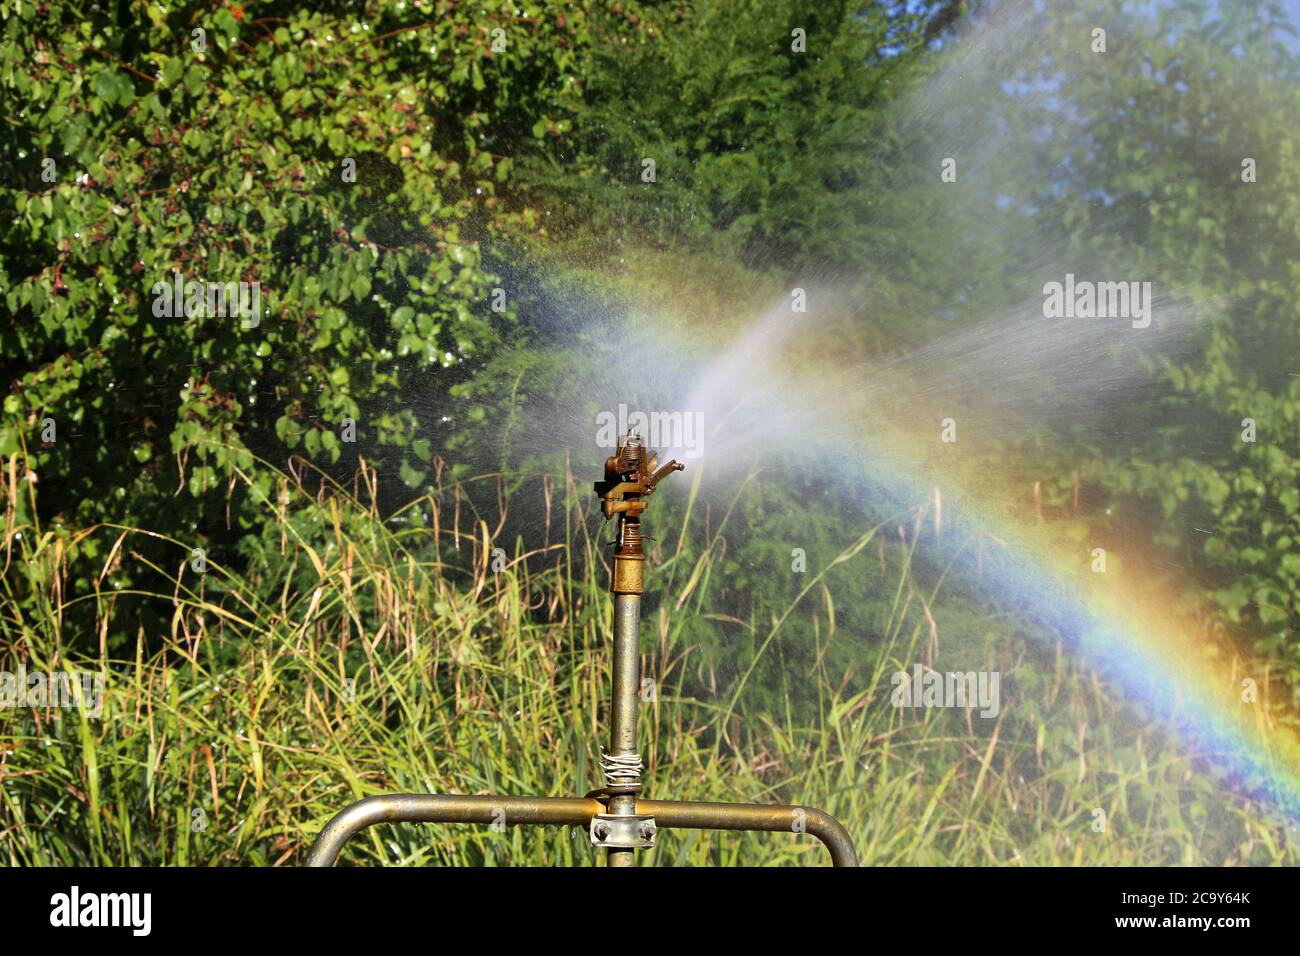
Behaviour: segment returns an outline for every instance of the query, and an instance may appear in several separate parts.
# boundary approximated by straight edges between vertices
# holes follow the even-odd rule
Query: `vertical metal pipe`
[[[637,707],[640,678],[639,663],[639,615],[641,594],[622,593],[616,594],[613,651],[610,754],[637,753]],[[635,795],[619,795],[609,799],[609,813],[617,815],[633,815],[637,812]],[[634,866],[634,851],[630,849],[608,849],[607,854],[607,865],[617,867]]]

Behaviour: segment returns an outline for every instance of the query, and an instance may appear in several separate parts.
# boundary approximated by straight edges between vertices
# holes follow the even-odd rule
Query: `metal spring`
[[[632,522],[625,519],[621,524],[621,545],[624,550],[638,552],[642,550],[643,540],[639,522]]]
[[[642,760],[639,753],[633,752],[611,754],[602,749],[600,759],[601,770],[607,785],[611,787],[632,783],[638,783],[643,769]]]
[[[621,451],[624,462],[639,472],[643,464],[645,450],[640,436],[635,433],[630,433],[627,437],[624,445]]]

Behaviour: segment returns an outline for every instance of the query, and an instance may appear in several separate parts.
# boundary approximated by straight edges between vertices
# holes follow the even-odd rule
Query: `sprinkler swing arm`
[[[477,824],[579,826],[587,828],[593,845],[606,848],[607,867],[633,866],[635,850],[653,847],[660,828],[808,833],[820,840],[829,851],[834,866],[858,866],[854,844],[841,824],[823,811],[804,807],[640,799],[642,762],[636,746],[636,712],[640,679],[638,633],[645,558],[639,518],[659,481],[685,466],[673,460],[660,465],[658,455],[645,449],[636,431],[621,438],[616,453],[605,462],[605,479],[594,484],[605,520],[618,519],[611,589],[615,596],[612,703],[610,748],[601,752],[601,767],[606,785],[582,797],[408,794],[374,796],[354,803],[334,816],[319,833],[307,857],[308,867],[331,867],[348,840],[366,827],[385,822],[472,823]]]

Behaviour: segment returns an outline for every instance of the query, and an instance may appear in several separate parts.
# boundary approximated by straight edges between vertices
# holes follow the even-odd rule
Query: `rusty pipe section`
[[[364,828],[383,822],[412,822],[532,824],[587,827],[594,816],[604,809],[597,800],[586,798],[512,797],[489,795],[452,795],[404,794],[371,797],[355,803],[338,814],[321,830],[307,857],[306,866],[327,867],[333,865],[345,843]],[[830,852],[834,867],[857,867],[856,851],[848,833],[834,818],[817,809],[799,807],[681,801],[636,800],[636,811],[654,816],[658,827],[808,833],[820,840]]]
[[[602,805],[594,799],[582,798],[524,797],[480,795],[399,794],[369,797],[353,804],[334,816],[318,835],[309,853],[306,866],[329,867],[334,863],[345,843],[358,832],[377,823],[392,822],[408,822],[532,824],[587,827],[595,814],[602,811]]]
[[[807,833],[817,838],[828,849],[835,867],[858,867],[855,847],[849,834],[837,820],[823,811],[805,807],[682,801],[637,800],[637,811],[653,816],[660,828],[678,828]]]

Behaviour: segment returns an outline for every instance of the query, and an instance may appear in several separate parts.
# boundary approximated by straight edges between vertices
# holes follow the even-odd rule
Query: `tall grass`
[[[35,670],[105,670],[110,677],[102,715],[40,707],[0,710],[0,857],[15,865],[297,865],[325,820],[354,799],[390,791],[579,795],[599,785],[595,756],[606,735],[611,607],[601,535],[588,492],[570,476],[491,476],[459,483],[440,468],[437,491],[386,517],[378,511],[375,476],[364,464],[351,488],[282,474],[272,490],[244,475],[248,494],[261,495],[267,528],[241,575],[213,562],[196,574],[188,544],[173,540],[174,561],[158,562],[136,545],[159,539],[146,529],[106,525],[63,534],[20,522],[10,486],[0,618],[0,665]],[[1295,835],[1265,808],[1218,786],[1203,761],[1159,730],[1136,724],[1093,673],[1075,670],[1058,647],[1026,713],[973,722],[969,711],[898,709],[890,705],[891,674],[929,655],[937,594],[920,589],[905,560],[896,579],[877,582],[893,601],[876,634],[854,636],[865,650],[865,675],[851,686],[825,668],[822,648],[843,639],[824,574],[877,540],[869,531],[820,571],[812,568],[797,599],[761,618],[730,618],[711,600],[728,518],[701,521],[694,488],[681,527],[652,553],[650,587],[659,592],[643,621],[643,673],[654,681],[640,723],[650,797],[794,803],[824,808],[845,822],[865,864],[1295,864]],[[343,863],[403,865],[591,865],[598,859],[582,831],[403,824],[372,827],[345,849]],[[643,865],[822,864],[825,851],[800,835],[665,831]],[[753,660],[781,652],[782,629],[792,614],[814,615],[819,665],[788,676],[789,693],[816,694],[816,720],[798,720],[790,707],[760,707],[749,692]],[[715,687],[700,679],[685,625],[704,616],[731,630],[741,653],[735,677]],[[496,552],[511,504],[521,498],[545,503],[540,547]],[[93,539],[109,554],[92,593],[67,594],[68,569]],[[68,613],[93,603],[98,653],[63,633]],[[172,613],[168,633],[146,633],[128,611],[142,601],[159,602]],[[168,584],[151,592],[110,587],[115,573],[129,563]],[[985,651],[990,662],[1013,669],[1024,648],[991,632]]]

